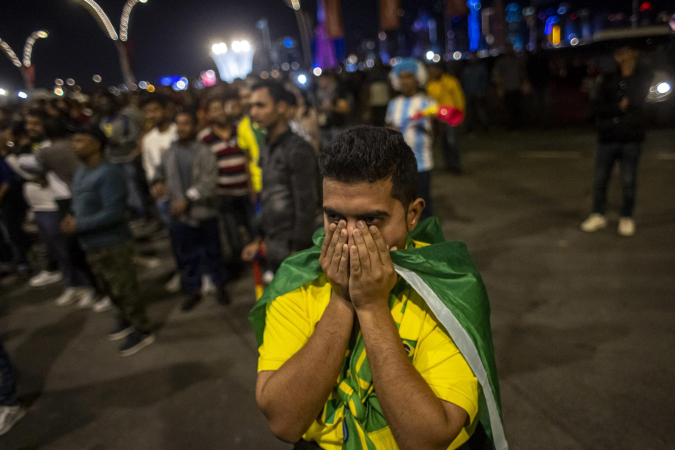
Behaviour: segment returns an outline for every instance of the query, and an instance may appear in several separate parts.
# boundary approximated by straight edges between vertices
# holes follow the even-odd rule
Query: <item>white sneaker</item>
[[[67,306],[73,303],[77,300],[81,293],[76,288],[68,287],[64,291],[55,301],[56,306]]]
[[[80,289],[80,299],[78,303],[78,309],[86,309],[91,307],[94,305],[95,293],[94,289],[88,288]]]
[[[35,276],[29,280],[28,284],[32,287],[42,287],[62,281],[63,277],[62,273],[59,271],[50,272],[43,270]]]
[[[26,409],[20,406],[5,406],[0,408],[0,437],[10,431],[15,424],[22,418],[24,417],[27,411]]]
[[[628,217],[621,217],[619,220],[618,230],[617,231],[619,235],[626,237],[631,237],[635,235],[636,229],[635,222],[632,218]]]
[[[170,293],[176,293],[180,291],[182,286],[181,285],[181,274],[177,272],[178,273],[174,274],[170,281],[165,284],[165,290]]]
[[[203,275],[202,278],[202,286],[201,291],[202,295],[207,295],[216,293],[217,289],[212,280],[211,281],[211,277],[207,275]]]
[[[595,232],[603,228],[607,227],[607,219],[602,215],[597,213],[593,213],[582,223],[580,227],[582,231],[590,233]]]
[[[112,309],[112,303],[111,298],[107,296],[102,299],[96,302],[92,308],[95,312],[100,313],[108,311]]]

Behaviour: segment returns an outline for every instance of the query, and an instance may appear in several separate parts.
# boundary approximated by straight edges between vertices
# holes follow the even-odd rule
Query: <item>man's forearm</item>
[[[387,422],[398,444],[400,449],[436,449],[447,448],[461,429],[454,431],[441,402],[409,360],[402,345],[400,336],[386,303],[383,299],[380,307],[357,311],[357,315],[362,332],[375,388]]]
[[[325,312],[305,346],[273,373],[262,388],[258,389],[257,400],[259,406],[267,418],[274,433],[280,438],[289,442],[297,442],[320,413],[337,380],[345,355],[354,320],[352,308],[343,300],[333,296]]]

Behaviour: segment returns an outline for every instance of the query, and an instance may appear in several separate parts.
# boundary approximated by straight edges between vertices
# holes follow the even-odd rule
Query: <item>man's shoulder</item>
[[[292,303],[302,308],[310,307],[310,303],[318,304],[325,303],[330,299],[331,287],[324,274],[321,274],[318,278],[299,287],[277,297],[274,301],[284,303]]]

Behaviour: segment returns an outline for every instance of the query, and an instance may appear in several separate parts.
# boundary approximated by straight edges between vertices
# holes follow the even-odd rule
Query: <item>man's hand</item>
[[[242,252],[241,257],[243,261],[248,262],[253,262],[260,249],[261,244],[260,240],[255,240],[255,241],[245,246]]]
[[[166,195],[166,188],[164,183],[162,182],[157,182],[152,186],[151,191],[152,194],[154,198],[158,199]]]
[[[171,214],[175,216],[179,216],[183,214],[187,208],[187,201],[184,199],[177,199],[179,200],[174,200],[171,204]]]
[[[345,220],[340,220],[338,224],[331,223],[326,231],[326,235],[323,242],[320,258],[320,264],[330,283],[333,293],[345,300],[349,300],[350,296],[349,287],[349,253],[347,244],[348,234]]]
[[[369,229],[363,221],[357,221],[357,227],[354,231],[354,244],[350,249],[350,258],[351,268],[349,280],[349,292],[353,304],[356,309],[367,309],[371,306],[381,304],[387,304],[390,292],[396,284],[397,276],[389,254],[389,249],[385,243],[378,228],[372,225]]]
[[[61,230],[64,234],[71,235],[75,234],[77,230],[77,223],[75,217],[71,215],[67,215],[61,222]]]

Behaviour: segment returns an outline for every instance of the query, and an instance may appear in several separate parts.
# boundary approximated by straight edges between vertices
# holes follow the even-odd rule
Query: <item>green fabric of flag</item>
[[[473,371],[481,386],[478,417],[495,450],[508,450],[501,419],[501,406],[498,381],[493,348],[488,297],[482,280],[468,253],[466,246],[460,242],[446,242],[437,218],[429,218],[419,224],[408,236],[408,240],[429,244],[423,247],[408,245],[406,249],[390,252],[397,272],[425,301],[453,340]],[[359,381],[372,384],[372,377],[367,361],[359,367],[348,366],[338,386],[338,395],[345,407],[345,439],[343,450],[367,450],[375,448],[367,436],[367,432],[374,431],[372,427],[381,427],[383,414],[376,399],[366,402],[370,411],[365,411],[364,402],[368,396],[374,395],[371,389],[361,389]],[[319,261],[321,246],[326,232],[321,228],[313,235],[314,246],[290,257],[283,263],[272,282],[250,312],[249,317],[255,331],[258,347],[263,343],[266,311],[272,301],[315,280],[323,273]],[[360,333],[349,353],[349,360],[355,362],[365,349]]]

